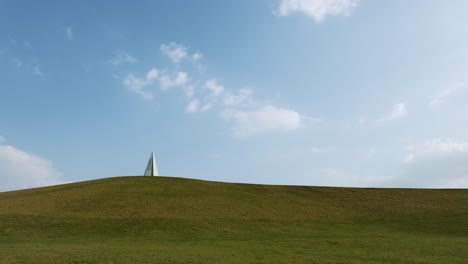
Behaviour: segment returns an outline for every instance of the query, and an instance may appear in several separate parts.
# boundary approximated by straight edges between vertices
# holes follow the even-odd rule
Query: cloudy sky
[[[468,28],[468,1],[407,1],[335,0],[143,1],[42,1],[0,0],[0,191],[123,175],[142,175],[151,150],[155,152],[160,173],[166,175],[221,181],[274,184],[395,187],[468,187]]]

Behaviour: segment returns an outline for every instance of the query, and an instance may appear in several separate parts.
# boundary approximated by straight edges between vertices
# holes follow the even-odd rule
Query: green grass
[[[466,263],[468,256],[468,190],[378,189],[254,185],[223,183],[164,177],[118,177],[49,187],[0,193],[0,263]]]

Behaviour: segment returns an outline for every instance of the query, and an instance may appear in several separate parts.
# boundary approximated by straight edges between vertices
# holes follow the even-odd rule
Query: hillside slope
[[[237,263],[242,262],[342,262],[352,263],[371,262],[461,262],[468,257],[468,204],[468,190],[381,189],[344,188],[234,184],[166,177],[116,177],[70,184],[10,192],[0,193],[0,249],[0,262],[80,262],[201,262]]]

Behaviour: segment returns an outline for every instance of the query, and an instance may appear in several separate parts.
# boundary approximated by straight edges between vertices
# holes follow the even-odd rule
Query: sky
[[[228,182],[325,186],[436,188],[468,188],[468,15],[468,2],[463,0],[391,1],[349,0],[261,0],[215,1],[211,0],[123,1],[49,1],[0,0],[0,191],[28,188],[117,176],[143,174],[150,153],[154,151],[160,175]]]

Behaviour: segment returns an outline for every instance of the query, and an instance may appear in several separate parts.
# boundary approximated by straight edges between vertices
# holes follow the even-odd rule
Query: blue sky
[[[93,1],[0,1],[0,191],[123,175],[142,175],[151,150],[155,152],[160,174],[219,181],[276,184],[344,186],[468,188],[468,52],[467,1],[455,1],[286,0],[243,1],[119,1],[97,3]]]

